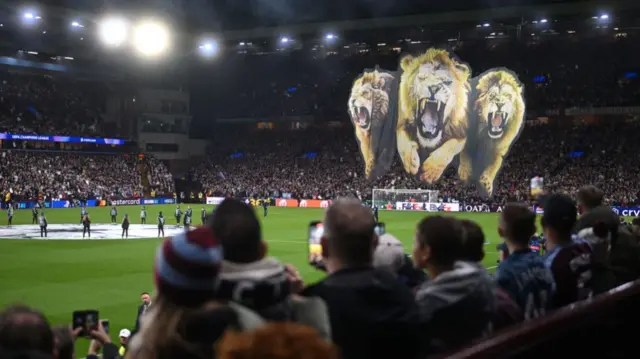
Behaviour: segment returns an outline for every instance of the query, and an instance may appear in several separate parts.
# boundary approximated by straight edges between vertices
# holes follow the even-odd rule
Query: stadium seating
[[[546,317],[524,324],[517,328],[511,328],[488,340],[474,346],[446,356],[451,359],[504,358],[540,358],[569,353],[576,357],[622,358],[627,357],[628,353],[637,352],[634,333],[628,329],[633,328],[640,318],[640,309],[636,304],[640,298],[640,280],[619,287],[604,295],[563,308]]]

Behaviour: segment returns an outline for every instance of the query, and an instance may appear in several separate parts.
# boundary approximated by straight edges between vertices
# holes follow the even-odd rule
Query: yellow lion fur
[[[428,183],[432,183],[439,179],[445,169],[456,155],[460,153],[464,147],[468,128],[467,109],[470,87],[468,80],[471,72],[468,66],[452,58],[446,50],[430,49],[418,57],[406,56],[401,61],[401,68],[403,72],[399,92],[399,101],[398,118],[396,130],[398,151],[405,170],[409,173],[416,175],[421,170],[420,179]],[[451,76],[451,84],[447,89],[451,93],[445,106],[441,139],[430,146],[425,146],[418,137],[418,129],[415,116],[420,96],[414,92],[414,82],[419,81],[425,86],[448,86],[435,73],[427,71],[421,72],[421,66],[426,64],[437,64],[445,66]],[[420,157],[419,153],[420,149],[426,150],[428,154],[426,159]]]
[[[374,70],[365,73],[354,82],[348,104],[349,110],[362,156],[365,163],[365,177],[369,177],[376,161],[374,148],[372,148],[371,133],[372,128],[381,126],[386,119],[388,114],[389,104],[389,94],[385,89],[389,87],[394,78],[390,75]],[[360,105],[371,106],[370,119],[371,122],[368,128],[363,128],[356,122],[354,113],[352,113],[354,103]]]
[[[475,154],[464,154],[472,158],[473,173],[478,182],[478,189],[483,195],[491,196],[493,192],[493,185],[505,157],[511,146],[518,136],[524,124],[525,105],[523,95],[523,88],[515,77],[507,71],[498,70],[487,73],[478,80],[476,87],[477,97],[474,103],[474,113],[477,123]],[[502,108],[510,109],[509,117],[501,136],[497,138],[490,138],[488,130],[489,126],[488,119],[491,108],[495,109],[496,103],[502,104]]]

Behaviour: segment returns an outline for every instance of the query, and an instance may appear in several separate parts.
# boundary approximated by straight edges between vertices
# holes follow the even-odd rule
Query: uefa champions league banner
[[[463,182],[476,185],[481,195],[488,197],[492,195],[494,184],[505,158],[524,127],[525,109],[523,86],[513,72],[504,68],[494,68],[472,78],[472,69],[447,50],[432,48],[417,56],[402,56],[398,72],[387,71],[378,68],[365,70],[353,83],[348,103],[348,110],[364,164],[365,176],[371,180],[382,176],[389,170],[396,151],[406,172],[428,184],[437,182],[449,165],[457,166],[458,176]]]

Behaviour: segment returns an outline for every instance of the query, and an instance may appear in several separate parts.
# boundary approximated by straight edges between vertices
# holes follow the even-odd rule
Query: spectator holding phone
[[[305,289],[302,294],[308,297],[316,296],[325,300],[329,309],[333,341],[341,349],[343,359],[415,358],[419,351],[419,332],[418,311],[411,291],[396,278],[389,270],[373,268],[374,254],[378,240],[374,232],[375,222],[370,210],[358,200],[354,199],[338,199],[331,204],[325,213],[323,234],[321,240],[323,251],[323,258],[328,275],[325,279]]]

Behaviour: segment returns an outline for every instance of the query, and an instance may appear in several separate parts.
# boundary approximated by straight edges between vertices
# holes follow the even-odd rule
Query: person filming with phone
[[[411,290],[399,281],[394,273],[385,269],[377,269],[373,267],[374,255],[378,241],[378,237],[374,229],[376,224],[370,209],[355,199],[338,199],[326,210],[320,242],[323,268],[325,267],[328,275],[325,279],[305,289],[301,295],[308,297],[320,297],[326,302],[329,309],[333,341],[340,347],[344,359],[363,358],[373,359],[380,358],[415,358],[419,351],[420,331],[418,309]]]

